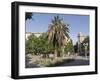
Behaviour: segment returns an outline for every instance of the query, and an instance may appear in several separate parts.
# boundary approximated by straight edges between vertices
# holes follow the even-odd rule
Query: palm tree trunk
[[[57,49],[55,49],[55,58],[57,58]]]

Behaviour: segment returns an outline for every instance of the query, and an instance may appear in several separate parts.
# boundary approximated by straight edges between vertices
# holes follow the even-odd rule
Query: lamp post
[[[87,51],[88,43],[84,43],[83,45],[85,49],[85,56],[87,59]]]
[[[78,33],[78,37],[77,35],[78,39],[78,55],[80,55],[80,50],[81,52],[80,45],[80,34],[82,33]]]

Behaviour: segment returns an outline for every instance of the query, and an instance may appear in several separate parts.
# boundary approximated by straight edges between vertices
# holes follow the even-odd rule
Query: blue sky
[[[80,32],[85,35],[89,35],[89,16],[87,15],[80,15],[66,14],[58,14],[44,13],[33,13],[32,19],[29,20],[28,18],[26,21],[26,32],[46,32],[48,30],[48,26],[51,22],[51,19],[55,18],[53,17],[58,15],[62,18],[63,18],[64,23],[67,24],[67,23],[70,24],[69,31],[70,29],[70,34],[69,32],[70,37],[73,41],[73,44],[75,44],[77,40],[77,34]]]

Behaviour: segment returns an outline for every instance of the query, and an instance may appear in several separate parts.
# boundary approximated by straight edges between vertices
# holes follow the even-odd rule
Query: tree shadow
[[[66,61],[62,64],[60,65],[63,66],[80,66],[85,65],[89,65],[89,60],[78,59],[74,59],[72,60],[64,60]]]

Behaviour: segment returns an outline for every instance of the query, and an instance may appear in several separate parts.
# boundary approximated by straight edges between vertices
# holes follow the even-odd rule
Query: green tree
[[[87,51],[89,51],[89,44],[90,46],[89,41],[89,36],[87,36],[82,43],[83,45],[83,43],[87,43],[88,44]]]
[[[41,45],[40,45],[42,49],[41,54],[42,52],[45,56],[45,57],[49,55],[49,54],[53,52],[54,49],[52,44],[48,42],[47,35],[48,34],[44,33],[39,37],[40,41]]]
[[[34,36],[34,34],[33,34],[27,38],[29,39],[27,40],[26,41],[26,54],[30,53],[31,54],[40,55],[41,54],[45,56],[45,57],[49,55],[47,54],[50,54],[52,51],[53,53],[53,45],[49,43],[47,39],[46,34],[44,34],[39,37]]]
[[[64,50],[65,54],[72,53],[74,52],[74,47],[72,43],[73,42],[68,42],[65,46]]]
[[[66,37],[69,38],[68,32],[69,34],[69,28],[68,27],[69,25],[64,23],[63,21],[64,20],[59,17],[60,16],[55,16],[48,28],[49,28],[47,33],[48,39],[49,42],[52,43],[55,49],[55,57],[59,56],[57,55],[58,49],[62,47],[63,46],[64,46],[66,38]]]
[[[36,50],[33,48],[37,45],[33,45],[36,44],[33,42],[37,41],[36,35],[35,37],[34,34],[30,35],[28,38],[28,40],[26,40],[26,41],[25,45],[26,43],[25,47],[26,51],[25,49],[27,55],[28,53],[32,54],[34,54],[32,53],[36,54]]]
[[[89,43],[89,36],[88,36],[84,39],[83,43]]]
[[[77,53],[78,53],[78,42],[76,42],[76,44],[74,46],[74,52]]]

